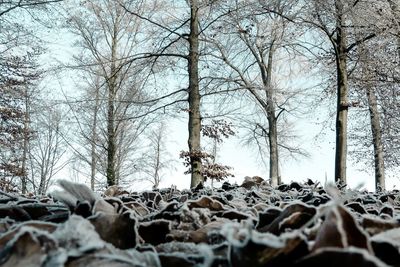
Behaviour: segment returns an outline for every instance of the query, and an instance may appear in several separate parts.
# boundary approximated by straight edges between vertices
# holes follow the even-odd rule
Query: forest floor
[[[310,180],[303,183],[284,184],[274,188],[257,176],[245,180],[241,186],[225,183],[217,189],[199,187],[191,190],[179,190],[172,188],[141,192],[128,192],[116,187],[108,188],[101,197],[85,186],[64,181],[59,182],[64,191],[56,192],[51,196],[25,196],[0,192],[0,266],[44,266],[48,267],[67,266],[73,267],[160,266],[182,267],[199,266],[272,266],[277,267],[282,266],[400,266],[400,195],[398,191],[371,192],[350,190],[343,187],[331,186],[324,187]]]

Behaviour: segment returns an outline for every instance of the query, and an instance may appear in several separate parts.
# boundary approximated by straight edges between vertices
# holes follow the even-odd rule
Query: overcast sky
[[[281,164],[282,181],[286,183],[293,181],[304,181],[308,178],[319,181],[324,184],[326,175],[328,183],[334,181],[335,132],[331,130],[327,130],[323,140],[317,141],[313,140],[321,129],[301,119],[297,127],[303,136],[304,146],[310,154],[310,158],[288,159],[282,159]],[[241,184],[245,176],[260,176],[267,180],[269,172],[257,158],[257,153],[255,149],[241,145],[239,139],[234,137],[224,141],[219,152],[219,157],[221,164],[232,166],[235,177],[228,179],[228,182]],[[168,147],[172,155],[179,155],[179,150],[186,149],[187,143],[187,122],[175,120],[169,123],[171,133],[168,138]],[[373,168],[367,171],[362,171],[360,166],[354,166],[351,161],[348,161],[348,184],[350,188],[355,188],[360,186],[370,191],[374,191],[374,183]],[[178,188],[188,188],[190,185],[190,175],[183,175],[184,169],[182,162],[177,162],[176,169],[171,171],[162,181],[161,187],[168,187],[173,184],[178,186]],[[392,174],[388,174],[386,186],[388,190],[393,189],[395,185],[400,183],[399,179]],[[150,186],[142,184],[144,190],[150,188]]]

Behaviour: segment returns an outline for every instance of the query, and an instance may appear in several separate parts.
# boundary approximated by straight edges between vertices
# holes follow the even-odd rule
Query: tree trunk
[[[370,70],[368,69],[369,59],[369,52],[365,48],[362,43],[359,48],[360,58],[360,62],[362,69],[362,76],[365,81],[365,91],[367,98],[369,110],[371,131],[374,150],[375,184],[375,188],[377,192],[380,189],[385,190],[385,172],[384,155],[382,139],[382,132],[380,120],[380,115],[378,107],[378,102],[375,89],[372,84],[371,79]]]
[[[51,157],[52,153],[51,152],[51,146],[53,138],[53,131],[52,127],[49,123],[46,130],[47,134],[45,144],[46,144],[43,150],[42,151],[43,155],[42,157],[43,161],[41,162],[40,173],[40,177],[39,194],[44,194],[46,190],[46,181],[48,177],[52,177],[50,175]]]
[[[94,190],[95,184],[96,169],[97,161],[96,149],[97,131],[97,120],[99,105],[99,88],[96,88],[95,101],[95,106],[93,112],[92,136],[91,145],[91,161],[90,165],[91,169],[90,179],[91,189]]]
[[[116,184],[116,170],[115,166],[116,162],[116,142],[115,119],[115,106],[116,86],[117,88],[116,81],[117,72],[116,65],[116,61],[117,53],[116,55],[117,47],[117,27],[115,22],[112,40],[111,51],[111,62],[110,75],[107,79],[108,91],[108,99],[107,122],[107,137],[108,141],[107,148],[107,169],[106,173],[107,179],[107,185],[111,186]]]
[[[346,171],[347,149],[347,131],[348,109],[348,86],[347,63],[347,47],[346,32],[343,25],[344,21],[343,4],[341,0],[336,0],[335,3],[336,7],[337,23],[336,31],[337,31],[335,43],[335,49],[337,69],[337,106],[336,129],[336,140],[335,163],[335,181],[337,182],[346,183]]]
[[[26,167],[28,152],[29,132],[29,124],[30,116],[29,111],[30,113],[29,107],[28,90],[29,89],[25,88],[25,108],[24,119],[23,140],[23,151],[21,169],[22,169],[21,180],[21,191],[24,195],[27,191],[27,167]]]
[[[59,138],[60,138],[59,134],[60,130],[59,128],[59,124],[57,122],[57,126],[56,125],[54,130],[53,126],[50,126],[51,130],[50,129],[48,130],[52,132],[51,138],[49,143],[51,147],[51,143],[52,145],[54,139],[54,144],[55,144],[54,148],[49,150],[49,159],[48,164],[47,179],[45,180],[44,187],[42,194],[44,195],[47,191],[49,183],[54,174],[54,169],[57,161],[56,156],[59,145]]]
[[[204,180],[201,173],[202,167],[201,159],[198,154],[201,151],[200,140],[201,123],[200,106],[199,79],[199,73],[198,69],[199,59],[199,37],[198,4],[197,0],[190,0],[191,17],[190,22],[189,49],[188,61],[189,83],[188,91],[189,97],[188,99],[189,103],[189,117],[188,128],[189,134],[188,143],[190,155],[191,173],[191,187],[194,187]]]
[[[38,189],[38,194],[41,195],[42,195],[44,191],[46,175],[45,166],[45,161],[44,159],[41,163],[40,168],[40,181]],[[42,158],[45,159],[45,156]]]
[[[371,86],[368,85],[366,91],[368,101],[370,117],[371,122],[371,126],[373,141],[374,150],[375,172],[375,187],[377,191],[380,187],[383,191],[385,188],[384,161],[384,154],[382,142],[382,137],[380,121],[377,100],[374,90]]]
[[[277,135],[278,137],[277,128],[277,121],[275,117],[269,117],[268,119],[269,125],[268,140],[269,138],[270,160],[269,166],[270,168],[270,174],[271,184],[272,186],[276,186],[280,184],[281,182],[281,178],[279,174],[279,165],[278,150],[278,146]]]
[[[268,118],[268,127],[269,155],[270,158],[269,169],[271,185],[276,186],[281,183],[281,179],[279,173],[278,143],[277,117],[276,116],[275,111],[274,94],[275,96],[274,89],[272,83],[272,78],[273,58],[275,50],[274,42],[272,42],[268,53],[268,57],[267,68],[263,68],[261,69],[264,86],[266,91],[267,105],[267,110],[266,110]],[[262,53],[259,54],[262,56]],[[265,64],[262,65],[265,66]]]
[[[112,88],[109,88],[108,104],[107,119],[107,139],[108,137],[107,144],[107,171],[106,175],[107,177],[107,185],[110,186],[115,185],[115,159],[116,153],[115,138],[114,115],[114,93]]]
[[[162,129],[160,126],[160,129],[158,133],[156,146],[156,150],[154,172],[154,184],[153,188],[156,189],[159,187],[160,179],[160,175],[159,170],[160,172],[161,159],[160,161],[161,153],[161,139]]]
[[[40,182],[38,191],[40,195],[44,194],[45,189],[46,179],[48,175],[48,167],[50,159],[50,152],[49,145],[45,145],[47,146],[43,148],[42,153],[42,160],[40,168]],[[45,126],[48,127],[46,130],[47,132],[48,130],[48,136],[46,136],[48,144],[52,143],[51,142],[50,140],[52,139],[52,133],[50,129],[49,128],[49,126]]]

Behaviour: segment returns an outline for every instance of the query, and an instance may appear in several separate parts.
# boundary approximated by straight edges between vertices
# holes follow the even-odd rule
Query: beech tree
[[[355,35],[352,29],[363,26],[351,24],[351,16],[359,7],[362,1],[343,1],[341,0],[327,1],[314,0],[304,4],[302,8],[305,15],[299,17],[301,22],[320,32],[328,42],[326,47],[320,47],[322,52],[324,63],[328,66],[335,68],[336,84],[336,138],[335,161],[335,181],[343,183],[346,183],[347,156],[348,150],[348,111],[355,103],[349,100],[350,89],[349,86],[349,73],[350,67],[349,58],[351,58],[351,54],[359,45],[367,42],[376,37],[376,32],[365,32],[359,35]],[[329,64],[331,61],[326,61],[328,53],[332,55],[334,66]]]
[[[191,187],[194,187],[205,180],[202,174],[202,163],[201,128],[203,116],[201,110],[202,94],[200,69],[202,52],[205,44],[202,42],[201,38],[208,29],[217,19],[223,15],[218,13],[214,8],[214,2],[201,1],[197,0],[190,0],[188,1],[175,1],[173,2],[155,1],[153,6],[162,6],[161,10],[147,16],[140,15],[134,10],[127,8],[131,14],[140,18],[156,28],[159,35],[153,46],[153,51],[149,51],[145,55],[159,63],[160,58],[173,60],[177,63],[171,68],[181,67],[187,78],[187,88],[183,90],[179,89],[166,95],[169,96],[182,96],[182,92],[187,93],[187,98],[181,98],[178,100],[173,100],[172,105],[183,101],[187,103],[187,107],[183,108],[188,114],[188,153],[191,176]],[[184,64],[183,68],[180,64]]]
[[[188,110],[189,116],[188,124],[189,136],[188,143],[190,155],[191,175],[191,187],[195,186],[204,180],[201,174],[202,168],[202,164],[201,160],[197,155],[201,150],[200,139],[201,125],[200,102],[199,73],[199,19],[199,14],[200,8],[198,0],[189,0],[190,14],[190,28],[188,40],[189,44],[188,65],[189,84],[188,87],[188,102],[189,106]]]
[[[360,100],[368,109],[371,131],[365,131],[365,127],[363,127],[362,120],[358,119],[356,125],[356,130],[353,134],[355,148],[353,152],[356,160],[361,161],[368,165],[371,164],[372,157],[375,168],[375,183],[376,189],[385,189],[385,170],[392,169],[396,166],[397,151],[394,149],[398,144],[396,131],[391,130],[398,128],[397,112],[399,98],[395,92],[395,88],[398,84],[399,68],[398,39],[397,35],[398,31],[398,25],[392,12],[394,7],[385,1],[372,1],[368,3],[361,3],[356,13],[352,18],[356,25],[361,25],[353,31],[359,36],[368,32],[373,32],[378,36],[365,43],[360,43],[354,53],[357,64],[353,71],[351,78],[352,83]],[[373,148],[373,153],[371,153],[371,145]],[[368,7],[368,13],[364,10]]]

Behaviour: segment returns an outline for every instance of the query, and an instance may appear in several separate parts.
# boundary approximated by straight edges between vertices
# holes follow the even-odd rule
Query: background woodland
[[[322,129],[331,127],[335,128],[335,180],[345,185],[347,164],[365,164],[365,168],[374,171],[376,190],[385,189],[385,174],[399,167],[400,123],[400,2],[393,0],[312,0],[304,1],[282,0],[187,0],[47,0],[7,0],[0,3],[0,190],[45,194],[57,174],[68,168],[73,168],[89,182],[92,189],[99,190],[112,185],[125,185],[147,181],[157,188],[167,169],[177,160],[186,165],[192,188],[207,179],[220,181],[231,176],[231,170],[217,154],[224,140],[237,134],[242,142],[251,145],[268,166],[269,173],[264,176],[275,186],[282,182],[281,169],[285,167],[285,156],[307,160],[308,151],[304,150],[295,126],[300,117],[318,123]],[[165,131],[171,119],[183,117],[187,120],[187,128],[174,130],[187,131],[188,140],[180,155],[169,155],[164,142],[173,133]],[[323,110],[319,117],[309,116],[316,110]],[[61,48],[53,44],[60,40],[66,44]]]

